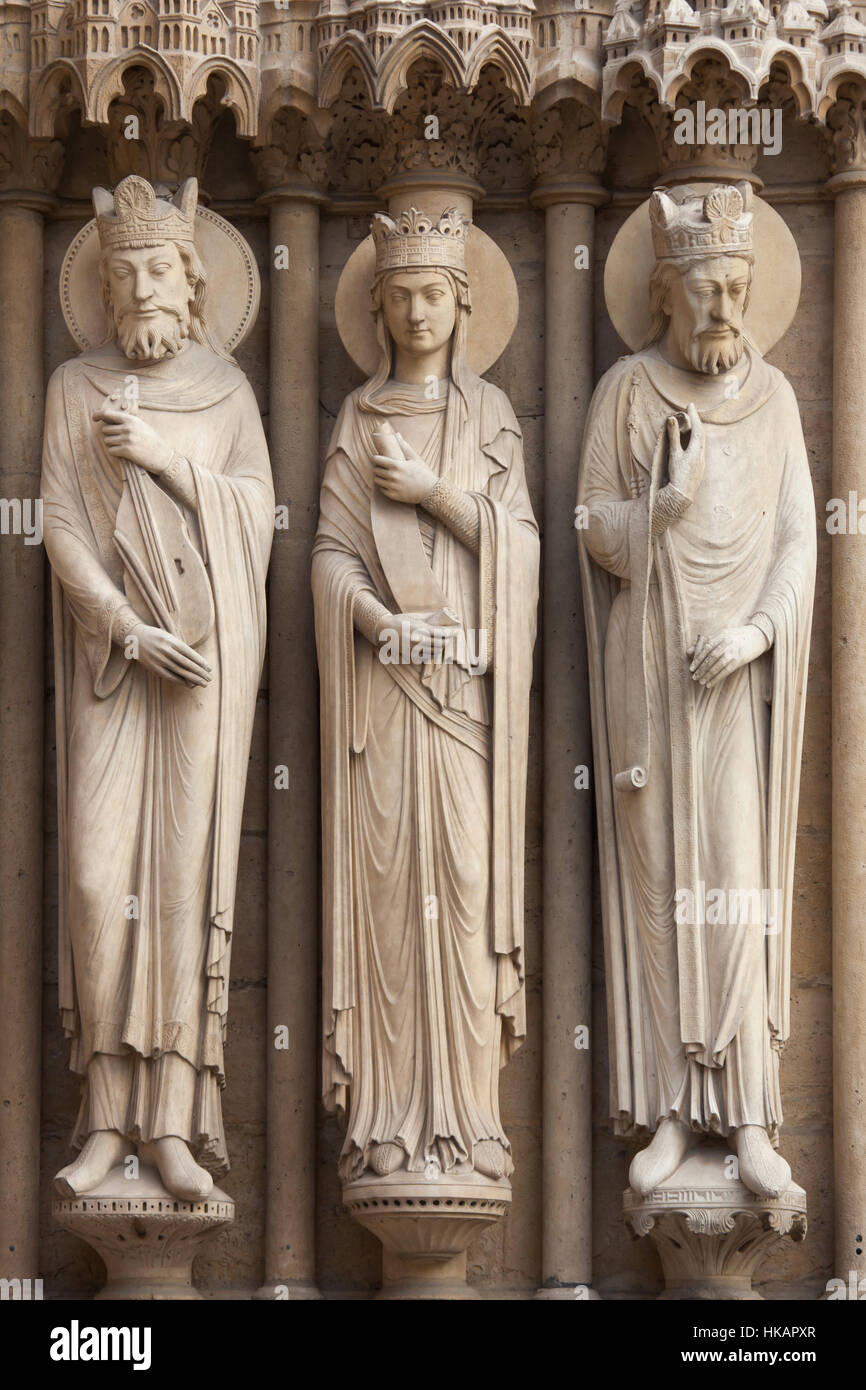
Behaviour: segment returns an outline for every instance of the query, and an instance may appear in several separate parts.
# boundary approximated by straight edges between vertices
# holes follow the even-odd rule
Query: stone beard
[[[580,541],[589,649],[611,1049],[611,1112],[617,1133],[657,1136],[632,1162],[631,1185],[644,1194],[675,1172],[695,1132],[736,1137],[742,1179],[758,1194],[771,1197],[791,1179],[787,1163],[772,1151],[782,1118],[777,1059],[788,1034],[791,904],[797,802],[815,563],[815,506],[797,403],[789,383],[742,336],[742,316],[750,284],[752,257],[716,244],[653,276],[654,342],[607,371],[593,397],[583,443],[578,498],[587,519]],[[734,190],[716,189],[708,199],[684,189],[679,213],[665,194],[650,213],[685,223],[701,245],[719,207],[745,243],[747,222]],[[702,908],[708,901],[738,904],[732,914]],[[773,905],[769,914],[742,909],[757,902]],[[700,905],[699,911],[677,911],[683,902]]]
[[[175,355],[181,348],[189,335],[190,317],[188,306],[158,305],[154,310],[153,322],[142,322],[133,309],[116,310],[112,303],[111,308],[116,338],[121,351],[131,361],[155,362],[167,355]]]
[[[368,1174],[435,1172],[485,1180],[506,1178],[513,1166],[498,1107],[498,1070],[525,1034],[522,949],[522,873],[529,688],[537,595],[538,539],[525,482],[519,425],[504,394],[472,373],[463,358],[469,298],[466,277],[429,257],[422,271],[380,274],[374,289],[382,360],[377,374],[345,401],[328,450],[312,569],[322,700],[324,915],[324,1088],[327,1107],[346,1113],[347,1129],[339,1167],[344,1183]],[[457,664],[400,664],[377,659],[388,628],[398,629],[408,605],[400,597],[400,554],[415,554],[431,598],[413,607],[423,629],[446,604],[464,632],[490,632],[487,673],[471,674]],[[390,423],[423,483],[415,496],[389,490],[380,430]],[[380,216],[373,235],[394,236],[394,224]],[[429,226],[414,208],[406,226]],[[439,378],[435,396],[424,383]]]
[[[52,568],[57,695],[60,875],[60,1010],[83,1095],[73,1142],[82,1152],[56,1179],[66,1197],[93,1190],[135,1142],[144,1147],[171,1192],[190,1201],[203,1198],[228,1166],[220,1101],[239,838],[249,743],[265,640],[265,579],[273,528],[273,491],[265,439],[252,389],[236,365],[204,344],[201,284],[192,240],[197,190],[190,179],[171,204],[160,200],[145,180],[131,176],[112,195],[97,189],[94,199],[104,248],[100,274],[113,310],[117,339],[62,365],[52,377],[47,396],[42,482],[46,547]],[[183,575],[197,571],[210,614],[197,639],[185,640]],[[159,564],[169,570],[181,620],[159,609]],[[149,549],[134,526],[144,516],[150,528]]]

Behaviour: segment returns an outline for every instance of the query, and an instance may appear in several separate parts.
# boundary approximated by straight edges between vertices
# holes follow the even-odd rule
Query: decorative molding
[[[608,130],[588,108],[575,100],[565,100],[533,116],[531,153],[532,171],[536,178],[562,178],[599,174],[605,166]]]
[[[693,1150],[675,1174],[644,1198],[630,1188],[623,1193],[623,1215],[634,1237],[649,1236],[658,1252],[666,1281],[662,1299],[758,1299],[762,1296],[753,1290],[752,1282],[763,1259],[786,1237],[797,1243],[805,1239],[807,1228],[806,1192],[794,1182],[779,1198],[759,1198],[737,1177],[727,1175],[730,1158],[722,1141],[715,1141]]]
[[[866,170],[866,79],[854,79],[839,85],[834,103],[826,112],[826,133],[834,175],[843,175]]]
[[[391,115],[372,107],[366,82],[357,68],[348,73],[338,98],[331,104],[326,135],[320,134],[312,121],[284,108],[274,118],[270,142],[252,153],[259,182],[267,189],[298,180],[347,195],[373,195],[396,174],[432,172],[442,175],[460,174],[489,190],[524,189],[530,184],[532,139],[527,110],[519,108],[501,71],[488,67],[471,93],[455,90],[435,64],[422,58],[413,67],[411,88],[400,95]]]
[[[215,129],[223,113],[219,79],[212,76],[204,97],[195,102],[189,122],[167,120],[163,99],[158,94],[151,70],[138,66],[125,73],[123,94],[113,101],[108,111],[107,140],[110,179],[113,185],[129,174],[135,173],[154,181],[174,185],[193,175],[201,182]],[[136,117],[137,138],[130,138],[127,133],[129,116]]]
[[[29,138],[25,130],[8,110],[0,110],[0,192],[22,191],[39,195],[51,195],[56,188],[63,167],[64,149],[60,140],[34,140]]]
[[[220,105],[233,111],[239,136],[281,150],[283,137],[272,133],[280,110],[297,109],[323,135],[331,112],[346,104],[347,83],[370,112],[400,116],[418,62],[438,72],[441,86],[460,98],[473,98],[495,79],[500,100],[507,93],[517,111],[535,104],[537,114],[569,97],[614,125],[643,83],[661,115],[692,99],[710,70],[716,85],[736,91],[739,103],[753,104],[782,71],[797,114],[826,120],[843,85],[866,73],[866,27],[846,0],[809,0],[734,0],[725,8],[699,0],[613,0],[471,0],[249,0],[32,0],[0,0],[0,43],[3,55],[0,102],[35,138],[52,138],[68,105],[80,106],[84,123],[109,126],[112,103],[124,100],[129,68],[147,68],[167,126],[196,124],[195,104],[215,90],[213,78],[221,78]],[[487,149],[494,179],[508,188],[515,178],[512,150],[497,152],[493,141]],[[181,153],[178,161],[187,168],[198,156]],[[529,162],[529,150],[520,146],[517,159]]]
[[[843,74],[866,73],[866,27],[855,14],[849,0],[834,0],[831,20],[825,0],[773,0],[767,8],[758,0],[731,0],[725,8],[699,0],[696,8],[684,0],[646,0],[646,4],[618,0],[605,36],[601,110],[605,119],[617,121],[636,73],[642,73],[665,110],[674,108],[679,94],[692,79],[697,64],[711,56],[741,81],[748,104],[755,103],[775,64],[786,69],[799,115],[823,115]]]

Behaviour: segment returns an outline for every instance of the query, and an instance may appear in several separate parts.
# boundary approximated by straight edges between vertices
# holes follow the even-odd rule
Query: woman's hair
[[[208,327],[205,312],[207,284],[207,272],[194,244],[172,241],[181,258],[188,283],[194,287],[194,297],[190,306],[190,337],[223,358],[230,356],[212,337]],[[100,292],[103,305],[111,327],[106,341],[111,341],[113,334],[113,310],[108,269],[112,248],[108,247],[101,252],[99,263]]]
[[[468,412],[468,398],[467,393],[469,369],[466,362],[466,349],[471,301],[468,278],[465,272],[441,267],[428,267],[447,280],[454,296],[456,311],[455,326],[452,334],[450,372],[451,380],[462,400],[464,411]],[[359,399],[359,408],[375,413],[378,408],[372,399],[393,373],[394,345],[385,321],[384,292],[389,276],[399,272],[387,270],[377,273],[371,290],[372,310],[376,323],[376,333],[381,355],[376,371],[363,387]]]
[[[650,331],[642,347],[648,348],[660,339],[666,332],[670,317],[662,307],[669,287],[675,275],[681,275],[694,265],[694,258],[686,257],[658,261],[649,280],[649,304],[651,319]],[[737,257],[746,261],[750,267],[749,285],[747,289],[744,304],[744,312],[748,305],[751,288],[751,268],[754,263],[754,257],[751,253],[737,252]],[[719,255],[724,255],[725,251],[720,251]]]

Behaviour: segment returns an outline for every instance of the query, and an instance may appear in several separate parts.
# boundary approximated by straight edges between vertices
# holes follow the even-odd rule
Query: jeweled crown
[[[744,181],[734,185],[719,185],[707,193],[689,190],[680,202],[663,190],[655,189],[650,200],[650,216],[654,252],[657,260],[688,257],[696,258],[724,254],[745,254],[753,251],[752,222],[752,186]]]
[[[130,175],[122,180],[113,193],[99,186],[92,191],[100,244],[103,250],[112,247],[139,248],[157,245],[167,240],[193,243],[198,192],[196,178],[186,179],[171,200],[159,197],[151,184],[139,175]]]
[[[373,216],[371,227],[376,253],[376,272],[423,267],[437,267],[465,271],[466,265],[465,255],[467,235],[472,221],[454,208],[445,210],[436,223],[419,209],[411,207],[394,220],[381,212]]]

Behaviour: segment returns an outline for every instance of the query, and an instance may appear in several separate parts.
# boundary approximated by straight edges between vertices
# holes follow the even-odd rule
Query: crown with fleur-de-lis
[[[136,174],[123,179],[113,193],[99,186],[92,191],[100,244],[103,250],[109,247],[139,248],[158,245],[166,241],[194,242],[198,186],[194,176],[185,180],[171,200],[159,197],[151,183]]]
[[[753,251],[752,220],[752,188],[750,183],[743,181],[735,185],[718,185],[708,193],[688,191],[684,198],[676,200],[664,190],[656,189],[650,199],[650,216],[654,252],[658,260],[686,257],[696,258],[724,254],[747,254]]]
[[[466,271],[466,239],[472,221],[454,208],[444,210],[437,223],[414,206],[402,212],[396,220],[382,213],[375,214],[370,225],[376,252],[376,272],[424,267],[443,268]]]

